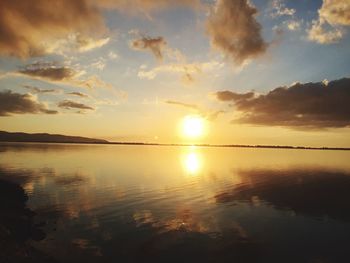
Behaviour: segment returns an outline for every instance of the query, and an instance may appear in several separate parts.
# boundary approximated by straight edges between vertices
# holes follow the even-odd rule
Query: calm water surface
[[[29,196],[28,206],[37,213],[37,222],[46,221],[44,228],[47,237],[39,242],[31,241],[33,246],[61,262],[311,262],[350,262],[350,152],[338,151],[226,148],[127,146],[110,145],[0,144],[0,178],[13,181],[21,185]]]

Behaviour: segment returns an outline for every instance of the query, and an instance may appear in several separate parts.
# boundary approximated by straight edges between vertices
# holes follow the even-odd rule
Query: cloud
[[[90,110],[94,110],[94,108],[84,104],[75,102],[70,100],[65,100],[58,103],[58,107],[66,109],[73,109]]]
[[[311,27],[308,32],[308,36],[309,40],[323,44],[327,44],[339,42],[344,36],[345,31],[345,27],[350,26],[350,2],[347,0],[323,0],[323,3],[321,7],[318,11],[319,15],[318,19],[313,21]]]
[[[268,45],[261,36],[261,26],[257,21],[255,17],[257,13],[257,9],[250,4],[248,0],[218,0],[215,5],[211,10],[206,26],[206,28],[211,40],[211,45],[216,49],[220,51],[227,57],[239,65],[243,64],[247,60],[255,58],[265,53]]]
[[[203,115],[208,121],[212,121],[212,122],[216,120],[219,116],[220,115],[226,113],[226,111],[220,110],[216,110],[218,111],[213,111],[205,113],[205,115]]]
[[[294,128],[341,128],[350,126],[350,77],[327,82],[307,83],[296,83],[289,87],[280,87],[273,90],[264,95],[251,95],[251,93],[239,94],[227,91],[223,92],[216,92],[217,99],[221,101],[232,101],[239,116],[234,122],[258,125],[283,126]]]
[[[110,39],[109,37],[105,38],[93,38],[83,35],[79,33],[73,33],[64,38],[60,39],[50,44],[45,47],[46,48],[45,53],[51,53],[63,55],[66,55],[66,53],[78,52],[81,53],[90,51],[94,49],[99,48],[109,43]]]
[[[78,35],[77,39],[76,40],[77,45],[76,49],[80,52],[84,52],[89,51],[96,48],[99,48],[107,44],[110,40],[110,38],[92,39],[94,38],[85,37]]]
[[[166,101],[165,102],[165,103],[173,105],[181,106],[191,109],[197,110],[199,109],[197,105],[184,103],[183,102],[168,100]]]
[[[76,35],[75,42],[76,46],[82,51],[90,50],[92,48],[101,46],[106,39],[102,40],[97,36],[105,32],[105,26],[100,11],[97,6],[98,1],[79,0],[75,1],[67,0],[61,0],[53,2],[44,0],[28,1],[24,1],[2,0],[0,4],[0,54],[3,55],[25,58],[49,53],[57,49],[57,41],[64,40],[70,35]]]
[[[110,42],[110,37],[106,36],[109,32],[104,20],[104,11],[113,9],[119,12],[141,14],[148,16],[152,12],[168,8],[175,8],[181,6],[196,9],[206,6],[198,0],[181,0],[177,1],[167,0],[80,0],[75,1],[67,0],[58,0],[53,3],[45,0],[37,0],[35,4],[25,1],[2,0],[0,4],[0,55],[11,56],[22,58],[34,57],[52,53],[64,55],[68,52],[85,52],[103,46]],[[213,9],[207,23],[207,31],[211,38],[212,45],[240,64],[249,59],[254,58],[264,53],[267,47],[260,34],[261,26],[255,19],[256,9],[249,4],[248,0],[219,0]],[[162,37],[155,38],[145,37],[132,41],[132,47],[138,50],[150,50],[160,60],[163,56],[163,49],[166,43]]]
[[[217,69],[222,68],[223,64],[216,61],[209,61],[211,62],[193,63],[173,63],[164,65],[160,65],[152,69],[148,70],[144,67],[140,68],[138,73],[138,77],[142,79],[147,79],[151,80],[158,76],[159,74],[163,73],[178,74],[182,74],[181,80],[186,84],[190,84],[195,81],[195,76],[200,74],[204,72],[210,72]]]
[[[221,101],[238,101],[244,99],[242,100],[253,98],[254,96],[254,92],[250,92],[242,94],[237,93],[229,91],[219,91],[215,93],[216,98]]]
[[[105,67],[106,65],[105,61],[104,59],[101,59],[97,60],[98,61],[92,63],[90,66],[93,68],[95,68],[102,71]]]
[[[177,1],[167,0],[132,0],[128,1],[122,0],[58,0],[53,2],[44,0],[36,0],[35,3],[28,1],[1,0],[0,5],[0,55],[13,56],[22,58],[26,58],[51,53],[57,53],[62,54],[67,51],[72,51],[83,52],[106,45],[110,39],[109,37],[102,37],[108,33],[103,16],[104,11],[113,9],[123,12],[139,14],[143,14],[149,17],[149,12],[153,12],[159,10],[171,7],[184,6],[195,8],[200,5],[200,0],[181,0]]]
[[[171,7],[188,6],[186,7],[198,8],[201,4],[199,0],[179,0],[175,1],[171,0],[117,0],[95,0],[98,1],[99,6],[108,9],[115,9],[132,13],[141,13],[147,16],[150,14],[148,13]]]
[[[51,83],[68,85],[83,88],[101,88],[114,89],[113,85],[110,84],[103,81],[96,76],[90,76],[84,79],[80,78],[87,73],[81,70],[75,69],[65,66],[56,65],[55,63],[45,62],[37,62],[25,66],[21,69],[17,71],[9,72],[0,75],[0,79],[8,77],[27,77]]]
[[[41,89],[37,87],[28,85],[23,85],[24,88],[29,90],[33,93],[38,93],[42,94],[47,93],[59,93],[60,91],[56,89]]]
[[[138,73],[138,77],[142,79],[148,79],[150,80],[156,78],[158,74],[164,73],[177,74],[181,74],[181,80],[185,85],[189,85],[193,84],[196,80],[196,76],[206,71],[210,71],[221,68],[223,64],[216,61],[202,62],[195,62],[191,63],[187,62],[187,58],[180,50],[169,47],[163,38],[159,37],[160,38],[143,38],[136,40],[134,40],[133,45],[138,46],[140,50],[145,50],[150,49],[158,60],[162,60],[167,57],[168,63],[166,64],[161,64],[151,69],[147,69],[147,65],[141,65]],[[139,32],[131,32],[131,34],[139,35]]]
[[[143,51],[147,50],[151,51],[156,58],[156,59],[161,60],[163,59],[163,52],[167,45],[167,43],[164,39],[163,37],[158,37],[154,38],[148,37],[141,37],[143,38],[133,40],[131,41],[130,46],[135,50]]]
[[[300,29],[301,27],[302,21],[296,20],[287,20],[289,21],[285,21],[284,23],[289,30],[292,31],[296,31]]]
[[[325,29],[326,22],[322,19],[318,21],[316,20],[315,19],[312,23],[312,27],[308,32],[308,36],[309,40],[316,42],[320,44],[327,44],[336,43],[340,41],[343,37],[343,33],[341,29],[334,27],[331,29]]]
[[[73,69],[68,67],[58,66],[55,65],[51,63],[35,63],[26,66],[22,69],[18,71],[18,73],[32,77],[45,79],[51,81],[59,81],[70,80],[76,78],[79,73]]]
[[[189,109],[194,111],[203,118],[209,121],[215,121],[218,117],[220,114],[225,113],[225,111],[219,110],[213,111],[201,109],[198,105],[186,103],[178,101],[170,100],[165,100],[167,101],[163,101],[167,104],[178,106]]]
[[[118,57],[118,54],[112,51],[111,50],[108,54],[108,58],[112,60],[115,59],[119,58]]]
[[[287,8],[285,2],[281,0],[273,0],[271,4],[272,8],[271,17],[276,18],[274,17],[287,16],[294,16],[294,15],[296,12],[296,10],[292,8]]]
[[[1,0],[0,5],[0,55],[13,56],[21,58],[25,58],[43,55],[50,53],[64,54],[64,52],[71,51],[83,52],[98,48],[108,43],[111,38],[102,36],[108,33],[103,16],[105,10],[115,9],[121,11],[127,11],[133,13],[142,13],[146,15],[150,12],[174,6],[187,6],[194,7],[200,4],[198,0],[182,0],[178,1],[164,0],[132,0],[128,1],[120,0],[116,1],[112,0],[58,0],[53,2],[44,0],[36,0],[35,3],[28,1]]]
[[[70,92],[66,94],[80,97],[84,98],[88,97],[88,95],[80,92]]]
[[[350,24],[350,2],[347,0],[324,0],[321,9],[319,10],[319,14],[321,18],[325,19],[329,24],[334,25],[338,25],[349,26]]]
[[[44,104],[37,101],[36,97],[30,94],[24,94],[14,93],[9,90],[5,90],[0,92],[0,116],[10,116],[13,114],[27,114],[25,113],[37,114],[41,113],[48,114],[57,114],[58,112],[54,110],[49,110]]]

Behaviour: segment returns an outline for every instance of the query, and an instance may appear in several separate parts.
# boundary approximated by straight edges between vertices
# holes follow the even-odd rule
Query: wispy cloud
[[[42,94],[49,93],[60,93],[60,90],[56,89],[42,89],[35,86],[25,85],[23,85],[23,89],[24,88],[28,90],[32,93]]]
[[[224,65],[216,61],[209,61],[211,62],[183,63],[176,63],[166,64],[160,65],[149,70],[144,67],[140,68],[138,73],[138,77],[142,79],[148,79],[150,80],[156,78],[159,74],[163,73],[174,74],[180,74],[182,81],[186,84],[190,84],[194,81],[197,76],[205,72],[211,72],[215,70],[219,69]]]
[[[195,110],[199,110],[198,106],[194,104],[190,104],[177,101],[170,100],[166,100],[165,103],[173,105],[181,106],[187,108]]]
[[[207,110],[202,108],[195,104],[180,102],[182,101],[167,100],[163,102],[170,105],[172,105],[182,107],[193,111],[204,118],[209,121],[215,121],[221,113],[222,114],[226,112],[222,110]]]
[[[89,110],[94,110],[94,108],[90,106],[86,105],[82,103],[75,102],[70,100],[65,100],[58,103],[58,107],[66,109],[72,109]]]
[[[90,97],[88,95],[80,92],[68,92],[67,94],[69,95],[76,96],[84,98]]]
[[[94,75],[88,77],[82,78],[86,73],[85,71],[73,68],[66,66],[57,65],[57,63],[47,62],[37,62],[32,64],[27,65],[17,71],[13,71],[4,73],[0,75],[0,79],[8,77],[26,77],[39,80],[44,81],[51,83],[68,85],[83,88],[101,88],[114,89],[113,85],[105,82],[96,76]]]

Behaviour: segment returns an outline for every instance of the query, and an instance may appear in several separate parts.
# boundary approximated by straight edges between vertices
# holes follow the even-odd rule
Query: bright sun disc
[[[186,116],[183,121],[183,134],[187,137],[194,138],[199,137],[203,135],[204,125],[203,119],[201,117],[197,116]]]

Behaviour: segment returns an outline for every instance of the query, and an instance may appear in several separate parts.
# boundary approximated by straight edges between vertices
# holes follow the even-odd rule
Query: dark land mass
[[[196,144],[174,143],[159,143],[137,142],[111,142],[106,140],[76,136],[71,136],[55,134],[42,133],[38,133],[32,134],[19,132],[13,133],[12,132],[0,131],[0,142],[21,142],[44,143],[64,143],[87,144],[103,144],[126,145],[134,145],[157,146],[187,146],[210,147],[216,147],[239,148],[257,148],[280,149],[292,149],[315,150],[350,150],[350,148],[344,147],[316,147],[300,146],[278,145],[253,145],[231,144]]]
[[[51,257],[36,249],[29,244],[29,240],[40,241],[45,239],[46,235],[41,228],[44,223],[35,224],[34,220],[36,213],[26,207],[28,197],[22,187],[15,183],[0,179],[0,261],[3,263],[37,263],[46,262],[51,263],[55,262]]]
[[[0,131],[0,141],[7,142],[33,142],[56,143],[108,143],[108,141],[100,139],[89,138],[76,136],[70,136],[55,134],[39,133],[31,134],[19,132],[14,133],[2,131]]]

